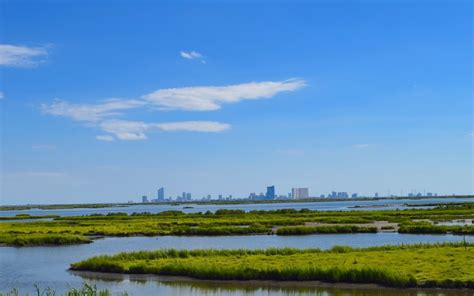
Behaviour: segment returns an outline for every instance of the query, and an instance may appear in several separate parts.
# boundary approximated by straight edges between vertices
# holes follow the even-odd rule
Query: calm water
[[[392,244],[410,244],[423,242],[428,243],[450,241],[461,241],[463,237],[448,235],[416,235],[392,233],[368,234],[342,234],[295,236],[276,236],[272,235],[208,237],[179,237],[173,236],[151,237],[109,238],[96,241],[92,244],[55,247],[27,247],[23,248],[5,247],[0,247],[0,258],[1,262],[0,277],[0,290],[5,291],[16,287],[23,292],[33,293],[32,285],[36,283],[41,287],[51,287],[60,292],[70,287],[78,287],[85,279],[101,288],[107,288],[116,293],[126,290],[131,295],[289,295],[472,295],[472,291],[442,293],[438,291],[421,294],[417,291],[385,290],[381,291],[350,288],[329,288],[299,287],[289,284],[200,282],[170,279],[163,277],[154,277],[147,280],[126,277],[117,279],[108,279],[86,278],[67,271],[69,264],[95,255],[116,253],[121,251],[148,250],[163,248],[195,249],[200,248],[265,248],[270,247],[329,248],[335,245],[349,245],[359,247]],[[470,236],[467,240],[474,243],[474,237]]]
[[[157,213],[170,210],[178,210],[188,213],[212,211],[213,212],[219,209],[238,209],[247,211],[258,210],[297,209],[307,208],[311,210],[324,211],[368,210],[393,209],[403,209],[408,208],[403,204],[412,204],[421,205],[425,204],[446,203],[474,202],[474,198],[428,198],[426,199],[414,200],[406,199],[398,200],[388,199],[365,201],[354,201],[349,199],[345,201],[311,202],[282,203],[260,204],[233,204],[229,205],[221,204],[190,204],[174,206],[170,205],[150,205],[135,205],[127,207],[115,207],[92,209],[66,209],[48,210],[34,209],[18,211],[0,211],[0,216],[14,216],[18,214],[43,215],[51,214],[64,216],[87,215],[98,213],[104,214],[111,213],[124,212],[130,214],[136,212],[144,212]],[[362,208],[351,208],[355,206],[362,206]],[[373,208],[365,206],[375,206]],[[189,206],[193,208],[184,208]]]

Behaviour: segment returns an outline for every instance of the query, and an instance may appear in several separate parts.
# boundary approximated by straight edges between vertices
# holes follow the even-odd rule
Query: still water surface
[[[61,293],[69,287],[78,287],[85,280],[102,288],[107,288],[115,293],[126,291],[131,295],[226,295],[230,296],[245,295],[383,295],[473,295],[472,291],[451,291],[447,292],[433,291],[414,291],[349,288],[320,288],[308,286],[297,286],[289,284],[249,283],[228,283],[173,280],[163,277],[154,277],[147,280],[125,277],[117,279],[89,278],[68,272],[69,264],[95,255],[137,250],[149,250],[161,248],[195,249],[200,248],[248,248],[252,249],[274,247],[319,248],[325,249],[337,245],[348,245],[358,247],[385,245],[444,242],[449,241],[462,241],[462,236],[442,235],[418,235],[391,233],[368,233],[366,234],[339,234],[296,236],[257,235],[253,236],[195,237],[178,237],[174,236],[150,237],[110,238],[98,240],[91,244],[54,247],[0,247],[0,291],[6,291],[14,288],[33,294],[33,284],[37,284],[41,287],[52,287]],[[467,236],[466,241],[474,242],[474,236]]]
[[[187,213],[204,212],[209,211],[213,212],[219,209],[236,209],[248,211],[258,210],[299,209],[306,208],[311,210],[324,211],[370,210],[382,210],[405,209],[407,208],[406,204],[415,205],[449,203],[474,202],[474,198],[428,198],[419,200],[403,199],[398,200],[388,199],[362,201],[347,200],[343,201],[303,202],[252,204],[187,204],[183,205],[155,204],[144,204],[121,207],[95,208],[57,209],[52,210],[32,209],[28,210],[0,211],[0,216],[14,216],[18,214],[43,215],[59,215],[64,216],[87,215],[100,213],[102,214],[122,212],[130,214],[136,212],[144,212],[157,213],[170,210],[178,210]]]

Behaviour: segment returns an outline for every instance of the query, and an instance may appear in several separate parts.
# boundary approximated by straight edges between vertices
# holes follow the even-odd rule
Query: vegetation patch
[[[311,249],[302,250],[289,248],[258,250],[162,250],[125,253],[109,256],[97,256],[71,265],[72,270],[121,273],[187,276],[199,279],[216,280],[265,280],[288,281],[313,281],[359,283],[371,283],[394,287],[432,287],[455,288],[474,288],[474,270],[468,262],[474,262],[474,244],[464,243],[447,243],[432,245],[389,246],[358,249],[347,247],[335,247],[329,250]]]
[[[281,227],[277,229],[276,234],[279,235],[298,235],[319,234],[342,233],[377,233],[377,227],[363,227],[352,225],[335,225],[333,226],[299,226]]]
[[[7,235],[0,235],[0,242],[7,245],[20,247],[27,246],[32,246],[55,245],[66,245],[77,244],[90,243],[93,241],[89,238],[84,236],[67,234],[24,234],[22,235],[9,236]]]
[[[213,213],[209,211],[202,213],[185,213],[178,211],[168,211],[155,214],[147,213],[135,213],[130,215],[125,213],[95,214],[86,216],[58,217],[50,221],[28,221],[18,222],[6,221],[0,223],[0,244],[13,245],[24,245],[11,242],[29,240],[28,246],[36,242],[43,244],[49,235],[51,240],[61,243],[57,236],[75,236],[75,243],[88,242],[87,236],[145,236],[178,235],[186,236],[197,235],[248,235],[276,233],[282,235],[299,235],[308,234],[374,232],[378,221],[387,221],[383,223],[399,224],[402,233],[439,233],[472,234],[472,225],[466,226],[450,226],[434,225],[430,223],[420,224],[419,220],[430,221],[445,221],[467,219],[474,219],[474,203],[467,203],[460,205],[441,206],[431,209],[387,210],[363,211],[338,211],[324,212],[318,211],[287,209],[268,211],[249,211],[221,209]],[[66,238],[63,243],[71,243]],[[43,239],[34,239],[39,236]]]
[[[61,295],[67,296],[110,296],[113,294],[109,290],[105,289],[102,290],[98,289],[96,285],[91,285],[84,282],[81,287],[77,288],[71,288]],[[35,295],[40,296],[59,296],[60,294],[55,290],[51,288],[47,288],[41,289],[39,286],[35,285]],[[0,296],[12,296],[29,295],[27,294],[21,294],[18,289],[13,289],[5,293],[0,291]],[[124,292],[117,294],[120,296],[128,296],[128,292]]]
[[[400,226],[399,231],[400,233],[423,234],[449,234],[447,233],[458,235],[470,235],[474,234],[474,226],[469,225],[461,226],[434,225],[428,222],[419,222],[415,223],[405,223]]]

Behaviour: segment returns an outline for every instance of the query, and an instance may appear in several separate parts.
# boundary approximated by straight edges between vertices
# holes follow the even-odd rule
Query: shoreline
[[[87,280],[120,281],[134,281],[138,282],[149,281],[163,282],[186,283],[200,283],[218,285],[239,285],[244,284],[247,286],[280,288],[333,288],[350,289],[371,290],[402,291],[400,290],[417,291],[422,291],[426,292],[433,291],[441,292],[446,291],[447,293],[455,291],[474,291],[474,289],[468,288],[433,288],[415,287],[403,288],[389,287],[377,284],[357,283],[350,283],[344,282],[334,283],[319,281],[287,281],[265,280],[212,280],[200,279],[184,276],[172,276],[149,274],[137,274],[117,273],[82,271],[67,269],[69,273]]]
[[[5,211],[45,210],[76,209],[98,209],[116,207],[122,207],[126,208],[131,206],[144,205],[168,205],[172,206],[185,205],[228,205],[251,204],[264,204],[287,203],[298,203],[321,202],[362,201],[396,200],[413,200],[436,199],[474,198],[474,195],[450,195],[448,196],[435,196],[411,197],[407,196],[399,197],[383,197],[339,198],[319,198],[297,199],[258,200],[240,199],[224,201],[215,200],[207,201],[198,201],[180,202],[172,201],[156,203],[119,203],[101,203],[67,204],[35,204],[13,205],[0,205],[0,212]]]

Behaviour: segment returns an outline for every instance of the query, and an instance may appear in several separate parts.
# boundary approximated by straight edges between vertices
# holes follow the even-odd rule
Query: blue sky
[[[219,194],[246,197],[251,192],[263,192],[267,185],[275,184],[277,194],[286,194],[293,187],[309,187],[313,197],[335,190],[367,195],[421,191],[464,194],[473,192],[472,1],[346,1],[211,2],[183,1],[158,3],[135,1],[110,2],[2,1],[1,6],[0,72],[2,153],[1,174],[1,203],[6,204],[39,203],[109,202],[138,200],[144,193],[154,197],[158,187],[165,186],[167,196],[191,191],[194,197]]]

